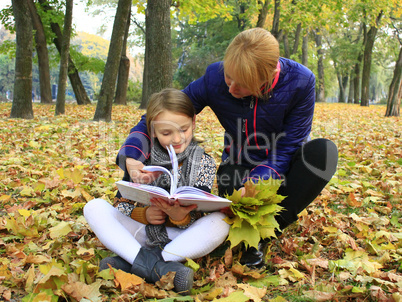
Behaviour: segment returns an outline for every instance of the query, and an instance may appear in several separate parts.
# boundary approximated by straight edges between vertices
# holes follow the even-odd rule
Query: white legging
[[[101,199],[94,199],[87,203],[84,208],[84,216],[92,230],[107,249],[113,252],[132,264],[142,246],[146,246],[146,238],[145,225],[123,214],[105,200]],[[188,229],[181,229],[174,227],[166,227],[169,238],[173,241],[165,246],[162,255],[165,261],[184,261],[186,257],[192,259],[198,258],[207,255],[224,242],[228,234],[230,226],[224,221],[225,215],[219,212],[213,212],[197,220]]]

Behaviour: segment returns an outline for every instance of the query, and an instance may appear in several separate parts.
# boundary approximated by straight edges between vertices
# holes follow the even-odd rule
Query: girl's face
[[[172,145],[174,149],[176,154],[181,153],[186,149],[191,142],[193,137],[193,131],[195,128],[195,117],[191,118],[184,114],[179,113],[166,110],[156,116],[152,122],[153,132],[153,136],[157,138],[159,142],[165,149],[170,145]]]

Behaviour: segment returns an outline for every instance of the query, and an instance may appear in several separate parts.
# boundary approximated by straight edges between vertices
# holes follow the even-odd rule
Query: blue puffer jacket
[[[266,179],[270,177],[278,178],[287,173],[292,156],[296,151],[309,136],[311,129],[315,100],[315,76],[309,69],[294,61],[280,57],[280,73],[272,90],[265,95],[264,99],[259,99],[253,96],[237,99],[231,95],[225,82],[222,62],[215,63],[210,65],[203,76],[186,87],[184,91],[191,99],[198,114],[206,105],[211,108],[225,130],[225,147],[221,159],[246,166],[252,169],[248,177]],[[129,157],[144,161],[149,155],[149,138],[147,134],[144,114],[138,125],[134,127],[119,152],[116,163],[125,171],[125,158]]]

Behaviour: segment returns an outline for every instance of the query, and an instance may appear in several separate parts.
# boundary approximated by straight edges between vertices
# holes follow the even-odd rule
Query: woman
[[[276,218],[282,230],[297,219],[297,215],[315,199],[331,178],[336,169],[338,154],[335,144],[327,139],[310,139],[315,100],[315,76],[308,68],[294,61],[279,57],[279,46],[277,40],[267,31],[261,28],[255,28],[239,33],[227,48],[223,62],[214,63],[209,66],[203,76],[190,84],[183,90],[190,98],[198,114],[207,105],[213,110],[225,130],[224,147],[221,164],[217,172],[219,195],[231,194],[234,189],[239,189],[247,179],[259,179],[280,178],[284,181],[277,193],[286,196],[280,205],[285,208]],[[118,165],[135,179],[139,180],[144,176],[138,168],[144,157],[141,151],[149,149],[149,142],[146,137],[145,115],[138,124],[134,127],[119,153],[117,159]],[[261,242],[260,251],[250,247],[243,255],[241,261],[244,265],[257,266],[263,264],[263,254],[264,242]]]

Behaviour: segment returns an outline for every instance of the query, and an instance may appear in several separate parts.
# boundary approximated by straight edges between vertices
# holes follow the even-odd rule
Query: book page
[[[170,178],[170,182],[172,183],[174,182],[174,178],[172,174],[167,168],[160,166],[145,166],[141,169],[143,170],[151,172],[162,172],[168,174]],[[172,192],[169,193],[172,194]]]
[[[178,197],[176,198],[187,197],[192,197],[195,199],[210,200],[214,200],[228,202],[228,200],[224,198],[217,196],[213,194],[194,187],[186,186],[182,186],[177,189],[175,193],[172,197]]]
[[[176,154],[172,145],[167,146],[167,151],[169,155],[172,165],[172,169],[173,173],[172,173],[167,169],[165,167],[159,166],[145,166],[141,169],[152,172],[158,171],[166,173],[169,175],[170,179],[171,186],[170,187],[170,195],[174,195],[173,194],[177,188],[178,180],[178,162]]]
[[[178,162],[176,154],[174,149],[172,145],[169,145],[167,148],[168,153],[170,157],[172,163],[173,177],[173,181],[171,182],[170,195],[174,195],[172,194],[176,191],[178,182]]]
[[[119,191],[123,198],[138,202],[145,205],[151,205],[150,199],[154,197],[163,198],[166,200],[170,200],[170,196],[168,192],[160,187],[152,186],[144,184],[134,183],[121,180],[121,181],[116,182]]]

